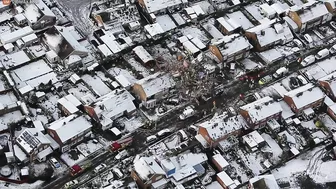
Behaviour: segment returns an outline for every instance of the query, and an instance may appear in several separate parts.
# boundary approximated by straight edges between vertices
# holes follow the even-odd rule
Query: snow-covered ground
[[[2,181],[0,181],[0,188],[9,189],[37,189],[41,188],[41,187],[44,182],[39,180],[33,183],[27,184],[10,184],[7,186],[5,186],[6,182]]]
[[[98,150],[103,148],[103,145],[99,143],[96,144],[91,140],[84,143],[79,144],[76,148],[84,157],[86,157],[95,152]]]
[[[67,152],[68,153],[64,153],[61,155],[61,159],[70,167],[74,165],[79,163],[80,162],[86,158],[80,153],[77,153],[77,155],[78,159],[72,159],[70,154]]]
[[[6,130],[8,128],[8,124],[13,123],[15,123],[24,119],[23,115],[22,114],[18,109],[17,111],[15,111],[5,114],[1,116],[0,117],[0,131]]]
[[[119,121],[125,125],[125,130],[129,132],[133,132],[144,125],[145,121],[142,117],[138,116],[140,117],[133,117],[129,119],[124,117],[123,117],[120,119],[117,120]]]
[[[49,100],[43,101],[45,102],[40,103],[41,107],[42,107],[47,111],[48,111],[55,120],[58,120],[60,117],[59,113],[60,111],[57,106],[59,98],[57,95],[54,95],[50,93],[47,93],[46,95],[48,99]]]
[[[127,61],[136,71],[140,72],[143,77],[146,77],[150,75],[150,72],[140,63],[133,58],[128,59]]]
[[[109,68],[108,73],[109,73],[114,77],[115,77],[121,74],[128,79],[128,81],[132,84],[134,84],[137,80],[134,75],[134,74],[127,70],[115,67],[114,67],[110,69]]]
[[[280,159],[280,157],[283,152],[283,151],[278,144],[270,135],[264,133],[260,135],[263,137],[263,138],[267,143],[270,148],[271,151],[273,155],[271,159],[275,163],[277,163]]]

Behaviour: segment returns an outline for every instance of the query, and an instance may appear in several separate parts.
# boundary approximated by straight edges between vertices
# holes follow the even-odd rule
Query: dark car
[[[290,88],[293,89],[298,88],[300,85],[299,80],[295,77],[290,77],[289,84],[290,84]]]

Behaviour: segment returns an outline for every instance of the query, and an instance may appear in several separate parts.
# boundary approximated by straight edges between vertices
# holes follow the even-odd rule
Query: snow
[[[98,151],[98,150],[103,148],[103,145],[99,143],[95,144],[92,140],[90,140],[84,143],[82,143],[76,146],[76,149],[85,157],[86,157],[95,152]]]
[[[139,128],[144,125],[144,121],[142,117],[135,117],[128,119],[126,118],[122,118],[118,120],[125,125],[125,130],[129,132],[133,132],[137,130]]]
[[[205,23],[207,24],[202,25],[203,29],[207,31],[212,37],[212,38],[219,39],[224,37],[224,36],[214,25],[210,23]]]
[[[166,142],[164,142],[166,146],[169,150],[174,149],[177,147],[180,141],[179,142],[179,137],[176,135],[173,136],[173,137],[166,140],[164,141]]]
[[[14,66],[18,66],[26,63],[31,60],[24,51],[19,51],[14,53],[5,55],[0,58],[0,61],[5,68],[8,69]]]
[[[161,10],[172,7],[177,6],[183,3],[182,2],[181,0],[144,0],[145,8],[146,8],[148,13],[154,13]]]
[[[253,3],[244,7],[245,10],[249,13],[250,13],[251,16],[258,21],[263,20],[264,18],[264,17],[259,10],[259,6],[263,3],[259,2],[255,2],[257,3]]]
[[[21,80],[22,81],[26,81],[53,71],[44,60],[39,60],[34,62],[33,62],[26,65],[22,67],[18,68],[13,71]],[[26,71],[29,70],[29,72]]]
[[[260,135],[262,135],[262,136],[265,140],[271,149],[273,155],[274,156],[270,159],[276,162],[278,162],[280,159],[281,154],[282,156],[283,151],[274,139],[272,139],[270,135],[264,133]]]
[[[133,73],[130,72],[130,71],[120,68],[115,67],[110,69],[109,68],[108,73],[109,73],[114,77],[115,77],[121,74],[126,77],[131,84],[134,84],[137,80],[133,74]]]
[[[336,124],[334,120],[327,114],[323,114],[319,116],[320,120],[322,121],[324,125],[328,130],[333,132],[336,131]]]
[[[173,18],[178,25],[184,25],[185,24],[185,20],[183,19],[179,13],[176,13],[172,15]]]
[[[45,33],[44,34],[46,39],[49,46],[51,46],[52,49],[55,49],[56,52],[60,51],[59,50],[59,46],[62,42],[63,38],[61,35],[52,35]]]
[[[239,23],[244,30],[245,28],[245,30],[250,28],[254,26],[246,17],[241,11],[237,11],[232,13],[227,14],[227,16],[229,19],[233,19],[236,23]]]
[[[29,80],[25,82],[33,87],[36,87],[40,85],[41,83],[46,84],[47,84],[50,80],[52,84],[54,84],[58,81],[57,76],[54,72],[49,72],[51,73],[48,73],[44,75],[40,76],[30,80]]]
[[[94,92],[95,93],[99,96],[103,96],[113,91],[99,78],[100,77],[94,76],[93,77],[87,74],[85,76],[84,74],[81,78]]]
[[[15,111],[5,114],[1,116],[0,117],[0,131],[6,130],[8,128],[8,124],[13,123],[19,122],[20,121],[24,119],[24,117],[20,111],[18,110],[16,111]]]
[[[327,161],[329,162],[325,162],[321,163],[319,167],[318,168],[316,175],[314,175],[313,179],[318,183],[322,183],[322,184],[330,182],[335,182],[336,180],[336,170],[335,172],[336,161]]]
[[[12,105],[16,103],[17,103],[18,100],[13,92],[6,92],[8,93],[0,94],[0,104],[4,105],[2,106],[7,106]]]
[[[194,38],[199,38],[203,43],[207,43],[209,40],[206,36],[206,34],[197,27],[195,26],[187,26],[189,27],[185,27],[181,29],[182,34],[186,36],[190,35]]]
[[[28,183],[18,184],[14,184],[12,183],[8,185],[10,186],[6,186],[4,185],[8,182],[0,181],[0,188],[3,188],[1,187],[8,189],[34,189],[41,188],[43,183],[45,182],[43,181],[40,180],[36,181],[37,182],[26,184]]]
[[[47,93],[48,100],[47,100],[42,103],[40,103],[40,105],[43,109],[47,111],[47,112],[44,113],[48,113],[52,115],[52,116],[55,120],[59,119],[59,113],[58,113],[59,111],[57,106],[57,102],[59,98],[57,95],[53,95],[49,93]]]

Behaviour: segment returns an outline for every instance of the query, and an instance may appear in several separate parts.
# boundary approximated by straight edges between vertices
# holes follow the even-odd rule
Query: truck
[[[73,176],[77,175],[81,173],[86,169],[91,166],[91,163],[90,162],[82,165],[77,164],[73,165],[70,169],[70,174]]]
[[[112,152],[116,152],[122,150],[126,147],[130,145],[131,145],[131,144],[133,141],[133,137],[126,137],[128,138],[123,138],[119,140],[112,142],[111,146],[110,147],[110,148]]]

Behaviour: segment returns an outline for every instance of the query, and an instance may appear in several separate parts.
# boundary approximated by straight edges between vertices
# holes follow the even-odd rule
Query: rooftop
[[[152,13],[158,11],[171,7],[181,4],[184,2],[188,2],[185,0],[144,0],[145,8],[146,8],[148,13]]]
[[[142,86],[143,89],[147,97],[150,97],[156,94],[165,90],[167,90],[175,86],[175,82],[173,79],[169,74],[165,74],[161,72],[158,72],[142,79],[137,81],[136,83]]]
[[[151,178],[154,174],[165,175],[167,174],[164,171],[155,160],[153,157],[141,157],[140,159],[134,162],[134,169],[136,173],[137,171],[138,176],[143,180],[147,180]]]

